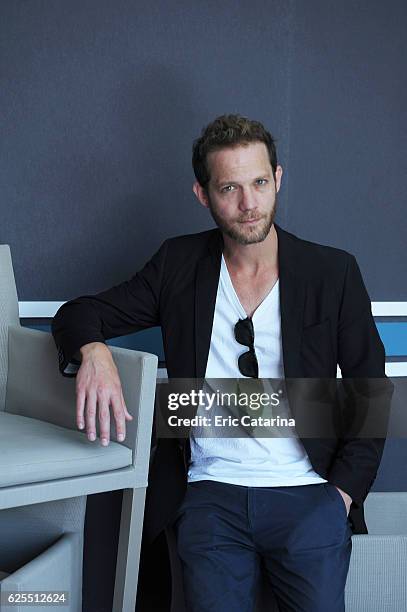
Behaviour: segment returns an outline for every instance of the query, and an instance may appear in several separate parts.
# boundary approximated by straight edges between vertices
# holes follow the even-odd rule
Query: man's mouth
[[[247,219],[240,221],[240,223],[245,224],[253,224],[257,222],[262,218],[260,217],[256,217],[258,218],[251,219]]]

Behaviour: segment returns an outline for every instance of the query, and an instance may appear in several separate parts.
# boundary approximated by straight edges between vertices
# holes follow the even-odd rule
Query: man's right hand
[[[112,408],[116,426],[117,438],[119,442],[124,440],[126,433],[126,420],[134,419],[127,410],[122,391],[119,375],[110,350],[103,342],[92,342],[81,347],[82,362],[76,377],[76,393],[77,397],[76,408],[77,425],[80,430],[86,426],[87,438],[93,442],[96,438],[96,415],[98,410],[100,437],[102,445],[107,446],[110,439],[110,407]]]

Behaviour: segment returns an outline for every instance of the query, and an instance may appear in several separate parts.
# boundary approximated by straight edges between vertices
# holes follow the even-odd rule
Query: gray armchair
[[[0,249],[0,593],[19,590],[69,591],[69,612],[81,612],[83,529],[87,494],[123,489],[123,497],[113,607],[114,612],[134,612],[145,495],[147,483],[157,366],[157,357],[151,354],[112,347],[113,357],[118,368],[128,409],[134,418],[126,426],[126,439],[122,444],[112,440],[108,447],[87,440],[86,434],[77,429],[75,415],[75,380],[60,376],[56,350],[51,334],[20,327],[18,315],[18,304],[9,248],[1,244]],[[3,602],[2,612],[10,608]],[[20,609],[14,605],[9,611]]]

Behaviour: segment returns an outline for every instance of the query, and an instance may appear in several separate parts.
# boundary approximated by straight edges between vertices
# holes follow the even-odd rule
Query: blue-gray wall
[[[402,0],[333,1],[329,0],[174,1],[94,0],[2,0],[0,7],[1,218],[0,241],[11,243],[20,300],[63,299],[104,288],[132,274],[167,236],[207,229],[213,222],[192,196],[191,143],[204,124],[222,112],[240,112],[263,121],[277,137],[280,158],[285,170],[279,206],[279,220],[284,227],[310,239],[348,249],[358,257],[372,300],[407,300],[407,259],[404,255],[407,158],[406,18],[407,4]]]

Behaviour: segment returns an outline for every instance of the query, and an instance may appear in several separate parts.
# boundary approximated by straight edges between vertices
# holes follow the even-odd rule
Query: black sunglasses
[[[247,377],[258,378],[258,363],[254,347],[254,329],[252,319],[248,317],[245,319],[239,319],[234,328],[234,334],[235,338],[238,343],[248,347],[248,351],[240,355],[238,359],[238,366],[240,373]]]

